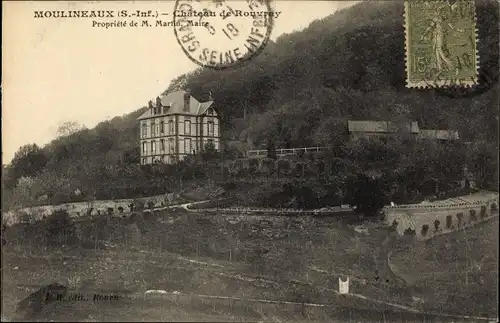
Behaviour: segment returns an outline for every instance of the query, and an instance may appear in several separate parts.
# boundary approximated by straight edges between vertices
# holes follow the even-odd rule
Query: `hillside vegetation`
[[[463,140],[471,142],[468,161],[481,186],[492,188],[497,186],[497,179],[498,75],[499,48],[498,21],[498,2],[492,1],[477,1],[477,20],[480,61],[480,84],[477,88],[460,90],[409,89],[405,88],[405,71],[403,2],[364,2],[316,21],[303,31],[280,36],[275,42],[270,42],[262,53],[251,61],[237,68],[220,71],[200,69],[175,79],[165,92],[188,87],[198,100],[207,100],[209,91],[213,93],[223,119],[224,138],[226,143],[224,158],[239,155],[228,142],[239,142],[239,149],[266,147],[271,141],[276,148],[287,147],[322,146],[339,147],[345,144],[345,124],[348,119],[392,120],[397,121],[416,120],[423,129],[457,129]],[[201,167],[173,166],[159,174],[149,168],[138,166],[138,127],[136,118],[147,109],[143,107],[130,114],[100,123],[93,129],[81,130],[66,136],[61,136],[42,148],[31,146],[22,147],[5,170],[5,197],[10,206],[34,203],[39,196],[47,195],[51,203],[66,201],[77,187],[86,195],[99,196],[99,192],[118,190],[110,196],[100,194],[102,198],[125,197],[169,191],[194,178],[204,178],[207,169]],[[429,158],[435,158],[425,145],[406,149],[420,152]],[[383,147],[395,156],[403,154],[404,143],[394,147]],[[354,160],[360,161],[355,152],[363,151],[362,147],[348,147]],[[23,176],[35,179],[21,188],[18,180]],[[457,157],[442,152],[440,161]],[[458,155],[463,159],[466,154],[463,150]]]

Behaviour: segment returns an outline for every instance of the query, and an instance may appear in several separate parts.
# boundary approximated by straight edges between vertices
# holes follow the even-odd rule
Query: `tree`
[[[13,159],[10,164],[8,168],[9,172],[9,182],[4,184],[8,187],[14,187],[20,177],[34,177],[43,169],[47,162],[47,159],[42,149],[35,144],[30,144],[20,147],[19,149],[15,154]]]
[[[33,191],[34,182],[33,178],[27,177],[20,177],[16,186],[13,190],[10,202],[12,206],[21,207],[26,207],[32,204],[35,200],[35,195]]]
[[[370,178],[363,174],[361,175],[357,175],[349,179],[347,199],[349,204],[355,207],[356,211],[361,213],[366,216],[374,216],[383,208],[386,202],[386,197],[384,193],[384,185],[381,179]]]
[[[216,148],[214,143],[212,141],[208,141],[205,146],[201,153],[203,161],[207,162],[211,161],[215,161],[219,159],[220,159],[220,155]]]
[[[57,135],[59,138],[62,137],[66,137],[85,129],[87,129],[85,126],[75,121],[67,121],[63,123],[58,127],[57,131]]]
[[[277,158],[276,154],[276,150],[274,142],[272,139],[273,138],[268,138],[267,147],[267,157],[272,159],[276,159]]]
[[[327,118],[320,123],[315,133],[316,143],[321,146],[334,148],[338,149],[345,143],[346,139],[346,126],[345,121],[334,118]]]
[[[48,243],[53,246],[59,246],[68,244],[70,242],[75,242],[74,240],[76,237],[75,226],[67,211],[62,210],[58,210],[53,213],[48,219],[46,235]]]
[[[140,162],[140,149],[139,147],[135,147],[125,151],[124,154],[123,159],[124,163],[129,164],[136,164]]]

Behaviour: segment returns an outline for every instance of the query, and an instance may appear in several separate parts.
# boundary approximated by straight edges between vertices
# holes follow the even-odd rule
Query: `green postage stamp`
[[[459,0],[454,2],[443,0],[414,0],[405,2],[406,58],[407,87],[423,87],[464,86],[471,86],[477,83],[478,57],[476,39],[476,21],[474,1],[466,0]]]

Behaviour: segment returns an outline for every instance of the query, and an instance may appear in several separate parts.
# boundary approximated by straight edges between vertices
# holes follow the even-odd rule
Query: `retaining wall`
[[[237,213],[241,214],[268,215],[282,215],[299,216],[297,215],[310,216],[332,215],[339,214],[346,214],[353,213],[353,210],[350,208],[341,209],[321,210],[310,210],[290,209],[282,208],[284,209],[268,208],[258,208],[236,207],[231,208],[205,208],[207,209],[200,208],[195,210],[209,213],[222,214],[232,214]],[[189,208],[191,210],[195,209]]]
[[[471,226],[481,222],[486,221],[498,215],[498,199],[490,199],[492,200],[469,203],[462,203],[443,205],[417,205],[411,206],[407,205],[384,208],[386,216],[385,222],[389,225],[393,225],[400,235],[413,235],[419,240],[429,239],[437,235],[451,232]]]
[[[31,215],[34,220],[39,220],[50,215],[55,211],[64,210],[68,212],[71,217],[77,217],[86,215],[87,211],[91,211],[91,216],[103,215],[107,214],[109,208],[113,208],[113,213],[117,214],[119,213],[118,208],[122,207],[124,211],[129,211],[129,205],[135,201],[139,201],[143,203],[145,208],[150,201],[156,207],[160,207],[163,205],[170,205],[179,200],[180,196],[177,194],[170,193],[156,196],[133,199],[103,200],[98,200],[90,202],[80,202],[68,203],[57,205],[52,205],[29,207],[9,211],[2,214],[3,221],[5,221],[7,225],[11,225],[20,222],[20,215],[24,213]]]

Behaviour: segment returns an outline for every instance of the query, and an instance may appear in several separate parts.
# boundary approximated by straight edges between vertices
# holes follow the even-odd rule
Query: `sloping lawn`
[[[454,312],[490,316],[496,316],[498,309],[497,305],[498,267],[498,217],[489,221],[464,230],[438,236],[425,242],[415,243],[399,243],[395,246],[390,262],[399,269],[404,276],[409,277],[414,284],[413,288],[418,296],[424,299],[426,308],[437,310],[449,308]]]
[[[77,244],[49,249],[43,247],[39,234],[21,227],[9,228],[9,244],[2,249],[3,301],[5,315],[12,315],[17,303],[33,291],[19,287],[34,287],[56,282],[70,286],[74,292],[103,293],[117,292],[126,295],[142,295],[147,289],[161,289],[188,295],[212,295],[304,303],[329,304],[329,307],[316,308],[291,305],[260,305],[252,301],[239,301],[239,307],[233,304],[229,307],[200,302],[194,299],[180,303],[123,299],[115,303],[86,302],[82,304],[72,302],[56,305],[54,311],[45,313],[42,318],[58,320],[57,315],[73,312],[83,320],[139,320],[254,321],[262,319],[269,321],[342,321],[359,318],[364,321],[369,316],[398,322],[403,316],[411,322],[410,314],[386,305],[357,297],[337,295],[339,275],[346,274],[351,277],[351,292],[384,302],[411,305],[411,294],[383,271],[384,263],[380,246],[388,231],[375,224],[370,224],[370,235],[361,235],[337,220],[332,218],[288,217],[217,216],[200,213],[185,213],[171,210],[140,215],[133,219],[97,219],[76,223],[79,239]],[[450,310],[450,306],[442,308],[441,313]],[[44,227],[37,223],[36,228]]]

